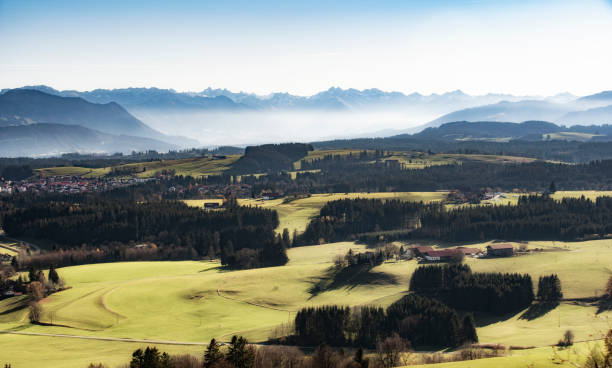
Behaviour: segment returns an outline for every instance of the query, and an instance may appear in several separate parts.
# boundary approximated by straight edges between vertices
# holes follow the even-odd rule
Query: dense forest
[[[167,258],[173,258],[171,249],[187,257],[214,257],[221,256],[223,263],[233,267],[253,267],[284,264],[287,260],[284,241],[273,232],[278,223],[278,216],[275,211],[252,207],[243,207],[230,203],[224,211],[203,211],[175,201],[143,202],[91,199],[79,203],[69,202],[34,202],[22,208],[14,209],[11,215],[5,217],[3,227],[7,234],[14,237],[26,236],[31,239],[42,239],[56,249],[83,248],[105,246],[115,249],[117,244],[152,243],[169,253]],[[110,253],[116,257],[121,256],[116,251]]]
[[[576,240],[597,237],[605,237],[612,233],[612,197],[600,197],[593,201],[583,198],[565,198],[559,201],[546,196],[529,195],[520,197],[517,205],[464,207],[446,211],[438,206],[430,206],[420,217],[422,226],[413,233],[415,237],[446,240],[451,241],[477,241],[485,239],[526,240]]]
[[[316,142],[312,142],[314,149],[346,149],[402,151],[402,150],[427,151],[464,154],[477,154],[506,155],[537,158],[544,160],[550,160],[577,163],[586,163],[591,161],[612,159],[612,145],[608,142],[589,142],[554,140],[544,141],[512,140],[508,142],[462,141],[449,141],[419,138],[408,135],[400,135],[386,138],[363,138]]]
[[[376,342],[396,333],[401,337],[409,341],[414,346],[431,346],[456,347],[466,343],[478,341],[472,318],[468,315],[462,320],[454,310],[435,300],[413,294],[409,294],[391,305],[385,310],[379,307],[366,306],[353,308],[337,306],[310,307],[301,309],[295,317],[295,330],[297,342],[301,344],[317,345],[323,343],[335,346],[349,346],[374,347]]]
[[[529,306],[534,300],[533,282],[529,275],[492,273],[473,273],[468,265],[447,265],[443,266],[423,266],[416,269],[410,280],[410,291],[437,299],[454,308],[462,310],[485,312],[500,315],[521,310]]]
[[[553,180],[559,190],[612,190],[612,161],[597,161],[586,164],[572,165],[543,162],[505,164],[466,160],[461,163],[431,166],[423,168],[405,169],[400,166],[382,162],[372,162],[371,156],[366,160],[360,160],[358,155],[349,156],[315,160],[304,166],[310,170],[322,170],[318,172],[300,172],[294,180],[289,174],[277,173],[259,177],[243,177],[242,182],[253,186],[253,193],[269,190],[286,193],[324,193],[414,191],[457,190],[472,191],[484,188],[497,188],[507,191],[517,190],[536,191],[545,191]]]
[[[400,202],[395,200],[387,201],[369,199],[341,200],[328,202],[320,211],[319,215],[310,222],[298,243],[303,244],[311,244],[322,241],[337,241],[356,238],[361,234],[390,230],[399,230],[396,234],[399,238],[430,239],[453,241],[481,241],[487,239],[526,240],[574,240],[597,237],[605,237],[612,233],[612,197],[601,197],[593,201],[583,198],[568,198],[558,201],[544,195],[520,196],[518,205],[482,206],[461,207],[448,210],[442,204],[436,203],[429,204]]]
[[[421,203],[392,200],[384,201],[373,199],[343,199],[329,202],[320,210],[319,217],[310,222],[304,233],[299,237],[299,244],[315,244],[323,240],[328,242],[345,240],[352,235],[371,232],[401,229],[414,229],[418,222],[419,213],[425,212],[429,205]]]
[[[307,155],[309,151],[313,150],[312,146],[308,144],[296,143],[289,143],[285,144],[270,144],[258,146],[250,146],[245,149],[244,155],[227,171],[232,174],[247,174],[254,173],[277,172],[283,170],[293,170],[293,163],[301,159]]]

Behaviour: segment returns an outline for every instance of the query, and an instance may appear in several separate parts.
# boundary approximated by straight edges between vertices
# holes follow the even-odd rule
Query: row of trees
[[[351,345],[355,346],[374,347],[377,341],[381,341],[395,333],[407,340],[414,346],[441,346],[454,347],[478,340],[472,317],[468,315],[462,320],[454,310],[438,301],[410,293],[384,310],[379,307],[366,306],[353,308],[337,306],[310,307],[301,309],[297,314],[295,320],[296,343],[314,345],[325,343],[336,346],[344,346]]]
[[[469,241],[498,238],[513,240],[575,240],[587,237],[603,237],[612,232],[612,197],[599,197],[593,201],[585,198],[565,198],[559,201],[546,196],[521,196],[517,205],[463,207],[448,211],[432,205],[420,215],[422,226],[415,232],[414,237],[441,239],[452,241]]]
[[[425,266],[417,268],[410,279],[410,291],[429,296],[440,300],[452,307],[463,310],[486,312],[496,314],[503,314],[520,310],[529,306],[534,301],[534,295],[532,279],[528,274],[474,273],[467,265],[454,264],[441,266]]]
[[[574,240],[592,237],[602,237],[612,234],[612,197],[600,197],[593,201],[585,198],[565,198],[559,202],[545,195],[521,196],[517,205],[489,206],[470,206],[448,210],[440,203],[427,204],[394,200],[385,201],[370,199],[346,199],[328,202],[320,211],[319,215],[310,222],[306,230],[299,239],[299,243],[310,244],[322,241],[338,241],[366,235],[371,232],[395,230],[398,237],[431,239],[451,241],[476,241],[499,238],[517,240]]]

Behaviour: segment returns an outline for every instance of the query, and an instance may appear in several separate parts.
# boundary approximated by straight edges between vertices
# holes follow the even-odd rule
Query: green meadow
[[[226,341],[234,334],[244,335],[254,342],[265,341],[279,325],[290,322],[298,309],[306,306],[332,304],[357,305],[388,305],[406,293],[410,276],[417,265],[416,261],[387,262],[364,274],[355,275],[349,283],[326,287],[314,293],[313,286],[327,280],[334,256],[345,254],[349,249],[364,251],[363,245],[346,242],[289,249],[290,262],[286,266],[226,272],[217,262],[202,261],[112,263],[61,268],[59,272],[71,288],[43,299],[43,321],[54,326],[33,325],[28,322],[24,296],[0,300],[0,330],[30,333],[60,334],[92,337],[152,340],[156,343],[94,340],[78,338],[0,334],[0,361],[10,360],[14,367],[37,365],[48,367],[81,367],[93,360],[116,364],[124,362],[129,353],[139,347],[154,344],[167,351],[201,353],[204,345],[212,336]],[[556,272],[561,280],[567,298],[589,297],[600,291],[611,273],[612,255],[612,239],[578,243],[540,242],[529,243],[528,248],[543,250],[526,255],[503,259],[467,259],[467,263],[476,271],[529,272],[536,281],[539,275]],[[523,312],[499,318],[476,316],[481,343],[542,347],[554,344],[568,328],[575,332],[577,341],[598,339],[611,325],[611,312],[597,313],[597,307],[588,303],[567,301],[540,317],[530,320],[521,318]],[[530,359],[529,355],[511,356],[500,360]],[[170,342],[197,345],[169,345],[164,343]],[[486,248],[486,242],[473,245]]]

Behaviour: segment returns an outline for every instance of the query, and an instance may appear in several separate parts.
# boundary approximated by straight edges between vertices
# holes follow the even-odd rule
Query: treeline
[[[401,229],[414,229],[418,223],[418,216],[430,206],[419,202],[409,202],[397,200],[361,199],[344,199],[331,201],[321,208],[319,216],[311,221],[304,232],[300,237],[298,244],[311,244],[321,241],[335,241],[344,240],[355,234]]]
[[[253,186],[253,192],[274,191],[290,194],[297,193],[388,192],[450,190],[477,191],[483,188],[498,188],[505,191],[519,190],[524,191],[546,191],[553,180],[556,184],[558,190],[612,190],[612,160],[596,161],[586,164],[569,165],[538,161],[529,163],[494,163],[465,159],[460,164],[436,165],[423,168],[404,168],[400,165],[391,165],[384,162],[368,162],[359,160],[357,155],[343,157],[336,156],[328,162],[315,160],[308,168],[319,168],[321,172],[299,172],[294,179],[288,174],[274,173],[258,177],[244,177],[242,182]]]
[[[295,342],[299,344],[317,345],[324,343],[335,346],[351,346],[374,347],[377,342],[395,334],[409,341],[412,346],[434,346],[455,347],[478,341],[472,317],[468,315],[463,319],[452,309],[438,301],[410,293],[390,306],[385,310],[379,307],[366,306],[362,307],[355,307],[327,306],[303,308],[297,314],[295,320]]]
[[[612,146],[607,142],[587,142],[552,140],[548,141],[537,141],[515,140],[508,142],[462,141],[450,141],[414,138],[409,135],[399,135],[386,138],[364,138],[345,140],[338,140],[312,143],[315,149],[337,149],[382,150],[395,151],[412,150],[424,152],[429,151],[444,153],[473,154],[506,155],[538,158],[544,160],[551,160],[578,163],[584,163],[597,160],[603,160],[612,158]]]
[[[11,215],[5,217],[3,227],[7,234],[13,237],[26,237],[43,240],[55,249],[64,249],[108,246],[105,252],[108,261],[127,258],[131,252],[121,250],[116,244],[143,243],[155,243],[160,249],[153,256],[171,259],[181,258],[186,255],[213,258],[221,255],[224,264],[233,267],[254,267],[283,264],[287,262],[284,239],[274,234],[274,228],[278,226],[278,216],[276,211],[252,207],[243,207],[231,204],[224,211],[204,211],[176,201],[140,202],[96,199],[78,203],[62,202],[34,202],[28,207],[16,209]],[[77,256],[70,252],[65,252],[67,259],[61,262],[74,261]],[[83,258],[93,257],[90,252],[84,252]],[[149,257],[150,253],[143,251]]]
[[[416,269],[410,280],[410,291],[438,299],[451,307],[462,310],[485,312],[500,315],[521,310],[529,306],[534,300],[533,282],[529,274],[473,273],[468,265],[446,265],[444,266],[423,266]]]
[[[415,237],[453,241],[475,241],[498,238],[509,240],[575,240],[596,237],[604,237],[612,233],[612,197],[599,197],[593,201],[585,198],[565,198],[559,201],[546,196],[529,195],[520,197],[517,205],[464,207],[450,210],[445,210],[435,206],[430,207],[420,215],[422,226],[413,233]]]
[[[323,241],[337,241],[355,238],[366,238],[369,232],[394,231],[387,240],[411,238],[444,240],[449,241],[479,241],[487,239],[530,240],[574,240],[597,237],[605,237],[612,233],[612,197],[600,197],[593,201],[585,198],[565,198],[559,201],[553,199],[546,195],[520,196],[518,205],[484,206],[462,207],[448,210],[440,203],[423,204],[393,200],[351,199],[330,201],[321,209],[320,214],[311,221],[300,238],[298,244],[311,244]]]

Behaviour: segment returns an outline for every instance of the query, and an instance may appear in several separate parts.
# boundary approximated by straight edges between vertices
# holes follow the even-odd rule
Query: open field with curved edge
[[[53,295],[43,301],[43,321],[65,326],[32,326],[27,320],[27,309],[17,308],[24,298],[12,298],[0,301],[0,330],[7,330],[89,336],[206,343],[212,336],[226,341],[233,334],[243,334],[253,341],[262,341],[268,338],[277,326],[292,320],[295,311],[304,306],[338,303],[349,305],[377,304],[385,306],[400,298],[406,292],[410,275],[418,265],[415,261],[389,262],[375,268],[368,274],[356,275],[354,283],[314,295],[310,291],[314,284],[325,277],[334,257],[351,249],[363,252],[364,246],[346,242],[289,249],[290,262],[286,266],[229,272],[220,269],[218,263],[205,261],[112,263],[61,268],[59,272],[72,288]],[[529,245],[550,251],[504,259],[467,259],[468,264],[476,271],[529,272],[536,281],[539,274],[558,272],[567,297],[592,296],[595,289],[603,287],[611,271],[608,267],[612,262],[612,239],[579,243],[537,242]],[[554,344],[568,327],[575,331],[577,341],[597,338],[611,325],[610,312],[595,315],[596,307],[565,302],[540,318],[529,321],[519,318],[522,313],[497,319],[477,318],[481,342],[517,345],[542,346]],[[86,355],[75,353],[73,360],[70,351],[77,348],[87,349],[92,357],[109,363],[125,361],[130,351],[147,344],[70,339],[67,349],[59,348],[61,337],[18,336],[1,334],[0,339],[0,362],[11,356],[14,368],[37,363],[52,367],[82,367]],[[50,341],[34,348],[40,355],[24,355],[24,344],[29,341]],[[204,350],[195,346],[174,347],[161,346],[164,350],[197,352]],[[486,247],[486,242],[473,246]]]

